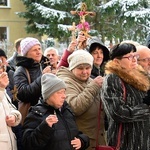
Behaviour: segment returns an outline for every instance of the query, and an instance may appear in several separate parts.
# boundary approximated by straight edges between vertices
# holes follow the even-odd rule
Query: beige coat
[[[0,149],[3,150],[17,150],[16,139],[16,138],[13,132],[12,131],[11,127],[7,126],[6,121],[6,116],[11,114],[15,115],[16,119],[15,126],[19,124],[21,120],[21,115],[19,111],[14,108],[16,107],[11,104],[11,100],[10,99],[6,93],[7,92],[3,89],[0,89]]]
[[[98,114],[100,103],[100,94],[99,96],[100,89],[98,85],[92,80],[94,79],[89,78],[89,80],[85,82],[83,82],[79,80],[73,75],[71,71],[64,67],[61,67],[57,74],[58,78],[59,77],[65,81],[67,87],[66,92],[66,100],[71,107],[75,114],[76,120],[78,126],[80,131],[89,136],[90,140],[90,147],[95,146],[96,136],[96,135],[98,131]],[[101,130],[99,134],[101,144],[105,144],[104,135],[104,121],[102,117],[101,119]],[[93,149],[91,148],[89,148],[89,150]]]

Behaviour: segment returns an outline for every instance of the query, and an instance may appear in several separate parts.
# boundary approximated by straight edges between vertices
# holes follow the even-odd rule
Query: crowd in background
[[[150,35],[147,37],[145,46],[131,40],[127,40],[117,44],[108,49],[99,38],[95,37],[88,38],[81,31],[76,39],[71,41],[61,57],[56,48],[51,46],[43,51],[39,40],[32,37],[20,38],[15,41],[15,53],[8,59],[4,51],[0,48],[0,107],[1,111],[0,142],[0,146],[5,150],[9,149],[16,150],[50,150],[48,149],[57,150],[93,150],[97,145],[103,145],[116,146],[117,144],[120,125],[122,126],[120,148],[120,150],[150,150]],[[28,103],[27,116],[24,116],[20,110],[21,105],[25,108]]]

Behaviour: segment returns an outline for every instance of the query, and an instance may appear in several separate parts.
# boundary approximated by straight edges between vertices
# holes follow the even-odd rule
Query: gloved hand
[[[144,99],[143,97],[143,103],[148,104],[146,105],[150,105],[150,90],[148,90],[147,95]]]

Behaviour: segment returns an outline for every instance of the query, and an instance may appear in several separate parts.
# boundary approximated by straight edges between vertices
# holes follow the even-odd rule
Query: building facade
[[[0,0],[0,48],[3,48],[6,52],[8,56],[12,54],[13,49],[14,45],[14,41],[19,38],[23,38],[29,36],[31,36],[39,39],[41,38],[34,34],[27,34],[25,30],[26,21],[24,18],[20,18],[16,13],[17,12],[23,12],[25,11],[25,7],[22,2],[21,0]]]

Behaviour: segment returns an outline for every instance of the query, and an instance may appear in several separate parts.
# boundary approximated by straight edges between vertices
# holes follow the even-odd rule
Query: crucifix
[[[72,40],[73,42],[76,38],[76,28],[77,30],[75,23],[76,22],[73,22],[71,27],[67,28],[70,30],[68,31],[72,31]]]
[[[47,58],[46,57],[44,64],[46,64],[46,65],[51,67],[51,70],[56,69],[51,63],[49,59]]]
[[[72,15],[77,15],[75,14],[79,15],[80,19],[80,21],[78,25],[77,24],[77,29],[80,31],[82,31],[84,35],[88,38],[92,37],[88,34],[88,33],[90,29],[90,26],[88,22],[86,22],[85,17],[87,16],[91,16],[91,17],[95,16],[95,12],[87,11],[87,5],[85,3],[81,3],[81,6],[80,11],[70,11]],[[87,41],[84,41],[84,43],[79,43],[78,47],[81,48],[79,47],[85,48],[86,46],[85,42]]]
[[[43,63],[46,64],[47,66],[51,66],[50,61],[47,57],[45,60],[47,60]]]

